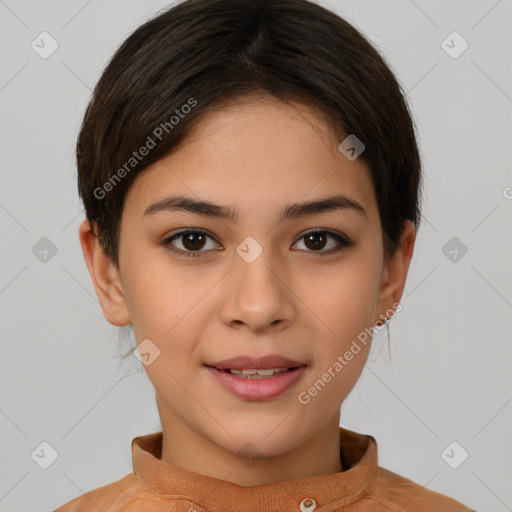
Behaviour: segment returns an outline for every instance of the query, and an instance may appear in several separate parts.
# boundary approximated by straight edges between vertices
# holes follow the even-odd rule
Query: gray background
[[[377,437],[381,465],[432,489],[452,496],[478,511],[512,511],[512,393],[511,378],[512,286],[510,221],[512,216],[511,134],[512,88],[512,1],[333,0],[326,3],[358,27],[380,48],[407,92],[418,128],[425,167],[425,194],[423,218],[400,312],[390,323],[392,364],[388,362],[385,330],[377,336],[371,359],[357,385],[342,407],[342,426]],[[132,341],[119,342],[119,331],[104,320],[80,250],[77,230],[84,213],[77,197],[74,149],[78,128],[92,89],[108,59],[120,43],[145,20],[169,4],[164,1],[108,0],[29,1],[0,0],[1,63],[0,68],[1,141],[0,214],[2,249],[0,271],[1,350],[0,423],[1,435],[0,512],[48,511],[83,493],[116,480],[131,472],[131,438],[161,429],[151,386],[135,357],[120,365],[119,349],[127,349]],[[48,469],[42,469],[30,455],[45,440],[60,454]],[[30,45],[46,30],[60,46],[45,60]],[[462,40],[447,40],[451,57],[441,43],[456,30],[470,46],[455,59]],[[41,262],[42,238],[47,237],[58,251]],[[456,470],[447,465],[460,463],[463,448],[470,455]],[[458,444],[454,450],[443,451],[455,440]]]

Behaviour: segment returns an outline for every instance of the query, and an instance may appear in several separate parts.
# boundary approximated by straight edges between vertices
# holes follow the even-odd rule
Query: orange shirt
[[[343,471],[334,474],[286,481],[278,483],[245,487],[226,481],[196,473],[161,461],[162,431],[134,438],[131,445],[134,471],[118,481],[91,491],[58,508],[55,512],[255,512],[336,512],[475,512],[455,500],[427,489],[409,480],[378,466],[377,444],[372,436],[359,434],[340,427],[340,445],[342,456]]]

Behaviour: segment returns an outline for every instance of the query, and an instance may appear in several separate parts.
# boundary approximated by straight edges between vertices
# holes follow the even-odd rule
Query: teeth
[[[260,376],[264,377],[267,376],[271,376],[280,374],[286,372],[289,368],[275,368],[273,369],[242,369],[244,370],[232,369],[228,370],[230,373],[248,378],[257,378]]]

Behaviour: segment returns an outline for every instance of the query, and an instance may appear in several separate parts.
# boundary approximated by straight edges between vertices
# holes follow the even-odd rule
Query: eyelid
[[[299,240],[307,235],[320,233],[324,233],[336,239],[337,238],[348,244],[352,242],[349,237],[343,233],[332,229],[326,228],[312,228],[303,232],[297,236],[296,240]]]
[[[328,250],[314,251],[306,251],[306,253],[322,255],[328,256],[329,255],[338,253],[354,245],[354,242],[346,235],[340,232],[331,229],[325,228],[311,228],[313,229],[307,230],[299,235],[294,243],[294,245],[302,239],[308,235],[315,234],[324,234],[328,237],[333,238],[338,243],[337,247]]]
[[[208,231],[201,228],[185,228],[165,236],[162,240],[161,244],[169,249],[174,252],[181,254],[185,254],[192,255],[203,252],[205,253],[209,252],[204,250],[193,252],[195,251],[183,251],[173,246],[171,242],[175,239],[177,239],[190,233],[196,234],[200,234],[205,235],[213,240],[216,244],[221,245],[218,241],[216,237]]]

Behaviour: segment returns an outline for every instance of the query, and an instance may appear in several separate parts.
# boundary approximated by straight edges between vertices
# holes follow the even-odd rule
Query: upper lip
[[[259,369],[282,368],[289,368],[305,366],[305,363],[298,361],[276,354],[272,354],[260,357],[238,356],[225,360],[209,363],[204,363],[208,366],[214,367],[218,369],[236,369],[240,370],[247,369]]]

